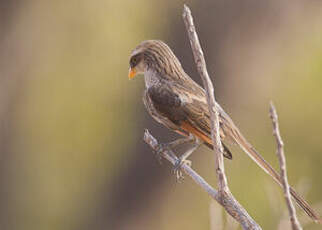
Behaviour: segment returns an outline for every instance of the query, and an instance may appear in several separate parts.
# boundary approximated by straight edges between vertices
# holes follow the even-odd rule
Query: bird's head
[[[179,61],[168,46],[163,42],[159,40],[147,40],[138,45],[132,52],[130,58],[130,62],[129,79],[133,78],[139,74],[144,74],[146,71],[151,70],[160,73],[160,76],[174,78],[180,77],[178,75],[182,74],[183,70]]]

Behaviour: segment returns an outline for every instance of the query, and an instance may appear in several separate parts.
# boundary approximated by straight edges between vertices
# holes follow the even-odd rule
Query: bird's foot
[[[176,176],[177,181],[179,182],[184,178],[183,176],[183,172],[182,174],[181,168],[183,164],[187,164],[190,168],[192,164],[193,163],[189,160],[178,158],[174,165],[173,171]]]
[[[156,150],[155,151],[157,155],[159,161],[161,164],[162,154],[164,151],[168,151],[172,152],[173,150],[174,149],[181,145],[193,142],[199,143],[195,136],[191,134],[189,136],[184,138],[180,138],[171,142],[167,143],[159,143]]]

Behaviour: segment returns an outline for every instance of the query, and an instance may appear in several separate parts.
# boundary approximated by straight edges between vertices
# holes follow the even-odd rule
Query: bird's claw
[[[173,171],[176,176],[177,181],[179,182],[184,178],[183,176],[183,172],[182,174],[181,168],[183,164],[187,164],[189,167],[193,164],[192,163],[190,160],[182,159],[178,158],[175,163],[174,166]]]

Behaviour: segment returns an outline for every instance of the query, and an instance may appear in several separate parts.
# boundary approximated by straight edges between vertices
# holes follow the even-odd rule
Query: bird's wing
[[[203,91],[196,92],[193,88],[189,88],[175,82],[168,82],[152,86],[147,91],[148,95],[152,102],[155,109],[158,113],[171,121],[187,133],[191,133],[198,137],[205,142],[208,147],[212,148],[210,121],[210,117],[205,95]],[[233,157],[225,145],[225,156],[230,159]],[[224,135],[221,131],[221,137],[224,138]]]

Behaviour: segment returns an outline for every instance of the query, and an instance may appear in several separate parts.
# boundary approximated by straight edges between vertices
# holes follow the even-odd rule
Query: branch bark
[[[228,194],[223,196],[220,192],[216,190],[208,183],[196,172],[188,165],[184,162],[181,166],[181,170],[187,175],[191,177],[196,184],[197,184],[211,196],[215,200],[224,207],[227,212],[236,220],[239,222],[244,230],[261,230],[260,226],[255,222],[247,212],[237,201],[231,194],[230,192],[224,194]],[[158,149],[159,142],[150,134],[148,130],[145,130],[144,137],[144,141],[157,153]],[[171,162],[174,166],[178,159],[175,155],[171,150],[165,150],[160,154],[166,159]]]
[[[302,228],[298,220],[296,215],[296,211],[291,199],[290,191],[290,187],[288,181],[287,176],[286,161],[284,151],[284,144],[281,137],[279,129],[278,116],[275,108],[273,103],[271,101],[270,106],[270,117],[272,121],[273,127],[273,134],[276,140],[277,145],[277,149],[276,153],[279,160],[280,170],[280,175],[284,192],[284,195],[288,209],[290,220],[292,227],[293,230],[302,230]]]
[[[188,6],[184,5],[183,18],[189,38],[194,58],[197,68],[199,74],[202,80],[206,93],[207,98],[207,102],[209,107],[211,126],[211,135],[214,148],[215,156],[215,165],[216,173],[218,181],[218,187],[219,191],[229,191],[227,180],[224,169],[223,156],[223,148],[220,137],[219,126],[219,116],[218,112],[216,108],[216,103],[213,85],[207,71],[205,59],[193,21],[192,15],[190,10]]]

